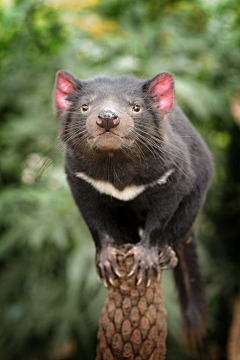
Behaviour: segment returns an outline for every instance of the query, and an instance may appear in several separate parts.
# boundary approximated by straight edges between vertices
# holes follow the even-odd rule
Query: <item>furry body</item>
[[[203,204],[212,174],[213,166],[209,151],[201,138],[174,100],[173,78],[168,74],[161,74],[152,80],[143,81],[125,76],[117,78],[100,77],[86,81],[81,81],[64,72],[59,72],[55,89],[55,98],[61,126],[60,136],[65,143],[65,169],[69,185],[74,199],[92,234],[96,247],[96,262],[99,275],[106,283],[113,280],[118,271],[115,259],[117,251],[109,239],[113,238],[115,243],[135,243],[133,249],[129,255],[134,254],[135,262],[129,275],[138,270],[138,284],[142,281],[146,271],[150,282],[154,271],[160,272],[159,248],[161,258],[165,264],[175,265],[173,254],[169,248],[177,251],[179,263],[175,269],[175,277],[179,291],[188,337],[191,344],[199,346],[203,332],[205,302],[203,281],[199,267],[195,246],[186,243],[190,235],[194,239],[193,226]]]

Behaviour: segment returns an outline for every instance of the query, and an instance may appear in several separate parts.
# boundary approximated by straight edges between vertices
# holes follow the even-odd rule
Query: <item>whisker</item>
[[[163,153],[170,161],[174,163],[174,164],[184,175],[190,182],[190,179],[180,166],[176,162],[172,157],[169,157],[169,155],[176,155],[174,154],[169,153],[171,152],[166,152],[162,147],[156,146],[156,144],[152,141],[149,140],[149,139],[138,133],[138,135],[142,140],[143,138],[142,144],[146,145],[145,143],[147,142],[149,146],[150,146]],[[157,151],[157,157],[162,160],[163,160],[159,153]],[[148,148],[151,152],[154,155],[152,151]],[[140,141],[139,137],[138,140],[139,141]],[[180,160],[185,160],[183,159],[182,159]],[[156,155],[156,152],[155,153]]]

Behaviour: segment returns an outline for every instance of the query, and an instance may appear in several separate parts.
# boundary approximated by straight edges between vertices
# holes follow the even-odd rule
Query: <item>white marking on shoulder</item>
[[[151,185],[149,186],[154,186],[156,184],[160,184],[158,185],[165,184],[167,181],[168,177],[172,174],[174,170],[172,169],[170,170],[164,174],[164,175]]]
[[[128,201],[132,200],[139,195],[149,187],[152,187],[156,185],[161,185],[166,183],[168,178],[172,174],[174,170],[172,169],[167,172],[161,177],[157,180],[149,184],[143,185],[133,185],[127,186],[122,190],[121,191],[117,189],[110,183],[106,181],[98,180],[92,178],[87,175],[83,172],[79,172],[75,173],[75,175],[90,184],[97,190],[101,193],[107,195],[108,195],[123,201]]]

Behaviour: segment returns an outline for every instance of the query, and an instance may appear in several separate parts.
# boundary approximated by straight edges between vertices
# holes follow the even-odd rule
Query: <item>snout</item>
[[[96,121],[97,125],[102,128],[103,128],[107,131],[109,131],[113,128],[117,127],[120,123],[119,117],[118,116],[115,110],[110,108],[105,108],[101,110]]]
[[[101,104],[103,108],[96,108],[88,118],[86,122],[86,126],[89,133],[91,135],[88,139],[88,143],[92,146],[101,150],[110,151],[117,150],[123,147],[131,147],[134,141],[129,135],[134,125],[133,120],[126,112],[124,108],[119,106],[115,108],[107,105]]]

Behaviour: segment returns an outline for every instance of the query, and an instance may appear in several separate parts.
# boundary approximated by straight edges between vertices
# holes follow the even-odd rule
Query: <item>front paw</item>
[[[162,270],[169,270],[174,268],[178,263],[178,259],[175,252],[172,248],[173,247],[166,245],[164,245],[160,247],[160,251],[159,260],[161,267]]]
[[[119,250],[116,248],[110,245],[109,245],[104,248],[100,250],[97,250],[96,257],[96,266],[99,280],[103,281],[105,287],[109,287],[108,286],[109,283],[114,286],[114,281],[115,277],[114,273],[119,277],[121,277],[121,273],[119,267],[117,263],[117,255],[121,255],[124,256],[124,253]]]
[[[158,247],[149,247],[139,244],[138,244],[134,246],[127,252],[126,257],[131,256],[129,255],[134,255],[134,259],[132,267],[128,275],[129,277],[131,276],[136,272],[138,272],[137,279],[137,285],[140,285],[144,277],[145,273],[146,269],[147,271],[147,276],[148,278],[147,283],[147,287],[149,287],[151,283],[153,275],[153,271],[155,270],[157,274],[157,279],[159,282],[161,274],[161,269],[159,263]]]

